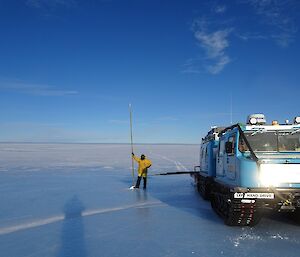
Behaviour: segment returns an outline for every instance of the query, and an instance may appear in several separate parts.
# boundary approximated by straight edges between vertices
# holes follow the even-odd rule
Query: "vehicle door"
[[[216,157],[217,160],[216,165],[216,170],[217,176],[224,176],[225,172],[224,167],[225,149],[225,138],[222,138],[221,140],[220,138],[218,150]]]
[[[236,176],[236,144],[236,134],[234,133],[228,137],[226,142],[225,145],[225,159],[226,161],[224,165],[225,169],[225,174],[228,179],[235,180]]]

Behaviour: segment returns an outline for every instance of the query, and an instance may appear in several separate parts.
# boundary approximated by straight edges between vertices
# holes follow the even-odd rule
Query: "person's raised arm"
[[[139,158],[135,156],[133,152],[132,153],[132,158],[137,162],[141,161],[140,160]]]

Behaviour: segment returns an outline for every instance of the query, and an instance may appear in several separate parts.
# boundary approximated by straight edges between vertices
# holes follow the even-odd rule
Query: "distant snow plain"
[[[300,243],[300,223],[291,219],[284,215],[267,215],[255,228],[243,227],[227,227],[212,210],[209,202],[202,200],[197,192],[189,175],[151,176],[163,172],[192,170],[194,165],[198,165],[199,145],[135,145],[135,153],[139,156],[142,152],[152,160],[153,165],[149,171],[149,181],[147,190],[128,190],[132,183],[130,145],[122,144],[22,144],[0,143],[0,252],[2,257],[46,257],[54,256],[58,257],[139,256],[147,257],[168,256],[184,257],[189,256],[265,256],[297,256]]]

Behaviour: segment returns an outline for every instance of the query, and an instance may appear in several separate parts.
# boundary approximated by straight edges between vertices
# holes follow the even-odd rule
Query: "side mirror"
[[[228,141],[228,142],[225,143],[225,150],[227,154],[229,154],[233,153],[233,143]]]

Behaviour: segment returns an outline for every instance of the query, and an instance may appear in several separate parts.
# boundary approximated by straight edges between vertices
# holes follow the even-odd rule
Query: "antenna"
[[[132,106],[133,105],[129,104],[129,108],[130,120],[130,133],[131,149],[132,154],[133,152],[133,136],[132,121]],[[132,188],[134,185],[134,162],[132,157],[131,156],[132,162]]]
[[[233,110],[232,103],[232,93],[231,91],[230,98],[230,124],[234,123],[233,122],[233,115],[232,108]]]

